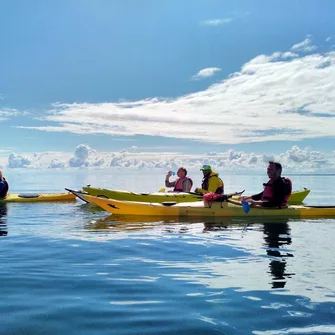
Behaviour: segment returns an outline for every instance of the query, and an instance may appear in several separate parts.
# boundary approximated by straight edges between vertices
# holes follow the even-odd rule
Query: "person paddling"
[[[178,177],[175,181],[171,182],[170,183],[169,179],[172,174],[172,171],[168,171],[168,172],[165,179],[165,186],[168,187],[174,187],[173,192],[190,192],[191,189],[193,185],[193,182],[191,178],[187,177],[187,171],[184,167],[180,167],[177,172]]]
[[[268,182],[263,184],[264,190],[258,194],[253,195],[249,197],[244,196],[238,198],[241,202],[243,200],[248,202],[253,207],[277,207],[279,208],[287,206],[287,202],[291,194],[292,190],[292,183],[289,178],[281,177],[282,170],[282,166],[279,162],[270,161],[267,168],[267,174],[269,178]]]
[[[1,170],[0,173],[0,198],[5,198],[7,195],[9,187],[7,180],[3,177],[2,172]]]

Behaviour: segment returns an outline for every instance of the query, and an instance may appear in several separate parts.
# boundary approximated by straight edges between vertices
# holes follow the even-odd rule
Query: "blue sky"
[[[0,119],[2,151],[21,153],[49,151],[72,152],[82,142],[99,151],[116,151],[136,145],[139,151],[151,151],[195,153],[222,152],[232,149],[265,154],[284,152],[296,145],[330,153],[335,150],[333,131],[335,124],[334,54],[335,36],[335,1],[200,1],[145,1],[79,0],[53,1],[49,0],[19,1],[1,2],[0,21]]]

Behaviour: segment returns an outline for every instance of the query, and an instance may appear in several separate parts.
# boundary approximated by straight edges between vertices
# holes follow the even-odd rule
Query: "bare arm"
[[[183,183],[183,191],[186,192],[190,192],[192,186],[190,181],[186,179]]]
[[[174,187],[175,185],[175,180],[174,182],[170,182],[169,179],[172,174],[172,171],[168,171],[167,175],[166,173],[165,182],[165,186],[168,187]]]
[[[168,187],[174,187],[175,185],[175,181],[173,182],[169,182],[169,179],[165,179],[165,186]]]

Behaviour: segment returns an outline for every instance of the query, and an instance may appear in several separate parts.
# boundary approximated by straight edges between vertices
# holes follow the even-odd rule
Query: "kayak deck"
[[[159,216],[214,217],[275,217],[290,217],[294,218],[317,217],[335,217],[335,206],[322,206],[308,207],[300,205],[293,205],[283,209],[273,208],[263,208],[259,207],[251,208],[248,214],[245,214],[240,202],[213,202],[209,203],[201,201],[197,202],[179,203],[174,204],[170,203],[165,204],[155,203],[121,201],[110,199],[95,197],[87,195],[82,195],[86,200],[97,205],[110,213],[116,215]]]
[[[164,192],[144,193],[140,193],[132,192],[124,190],[112,190],[100,188],[93,188],[86,186],[88,187],[83,187],[83,191],[90,195],[100,197],[106,197],[112,199],[123,201],[155,202],[160,203],[167,201],[184,202],[198,201],[202,200],[203,196],[202,194],[190,193],[178,192],[180,193],[172,192]],[[310,192],[310,189],[305,189],[301,190],[292,192],[288,202],[289,205],[297,204],[301,204]],[[79,193],[77,196],[81,198]],[[233,199],[237,199],[235,196]]]
[[[0,198],[0,203],[20,202],[45,202],[66,201],[74,201],[76,200],[76,196],[74,194],[70,193],[24,193],[20,194],[8,194],[5,198],[1,199]]]

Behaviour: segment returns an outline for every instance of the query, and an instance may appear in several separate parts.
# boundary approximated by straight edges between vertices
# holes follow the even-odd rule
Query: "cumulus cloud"
[[[29,166],[32,162],[32,160],[25,156],[17,155],[15,153],[11,153],[8,158],[8,167],[11,168],[25,168]]]
[[[105,166],[105,159],[103,158],[96,158],[93,162],[88,165],[90,166],[97,167],[101,167]]]
[[[204,25],[211,26],[216,26],[224,24],[227,24],[233,21],[233,19],[231,18],[225,18],[221,19],[215,19],[207,20],[200,22]]]
[[[84,144],[80,144],[76,149],[74,155],[69,161],[69,166],[72,167],[84,167],[89,165],[88,161],[89,151],[90,153],[90,148],[89,146]]]
[[[76,168],[81,167],[102,168],[115,167],[139,169],[146,168],[159,168],[176,170],[179,166],[184,166],[190,169],[198,169],[204,164],[210,164],[215,169],[222,169],[233,172],[242,171],[264,171],[266,165],[268,161],[273,160],[281,162],[286,171],[300,173],[307,172],[330,173],[335,173],[335,154],[316,151],[310,148],[301,148],[295,144],[290,150],[277,154],[258,154],[251,152],[247,152],[230,149],[224,152],[210,152],[206,154],[193,154],[162,152],[129,152],[125,150],[118,152],[100,152],[93,150],[86,144],[80,144],[75,150],[74,155],[62,153],[40,153],[22,156],[11,154],[8,160],[8,168]]]
[[[334,169],[334,161],[330,155],[319,151],[315,151],[309,148],[302,149],[297,146],[293,146],[291,149],[279,155],[279,159],[285,164],[283,165],[294,166],[301,171],[321,171],[329,169]]]
[[[221,71],[221,69],[216,67],[208,67],[210,68],[205,68],[199,71],[196,75],[192,76],[192,79],[200,79],[210,77],[217,73],[217,72]]]
[[[295,44],[291,47],[291,51],[292,50],[296,51],[309,52],[313,51],[318,48],[314,45],[312,45],[312,42],[310,37],[307,37],[306,39],[299,43]]]
[[[63,168],[65,167],[65,163],[62,162],[58,159],[53,159],[50,163],[48,167],[49,168]]]
[[[335,52],[308,55],[286,59],[288,54],[276,52],[270,55],[259,55],[243,65],[240,71],[233,74],[226,79],[202,91],[186,95],[173,99],[155,98],[129,102],[91,104],[87,103],[64,104],[56,103],[43,120],[50,123],[46,126],[25,127],[44,131],[69,132],[80,134],[101,134],[132,136],[137,135],[159,136],[188,139],[207,142],[230,144],[271,141],[297,141],[309,138],[333,137],[335,124]]]

